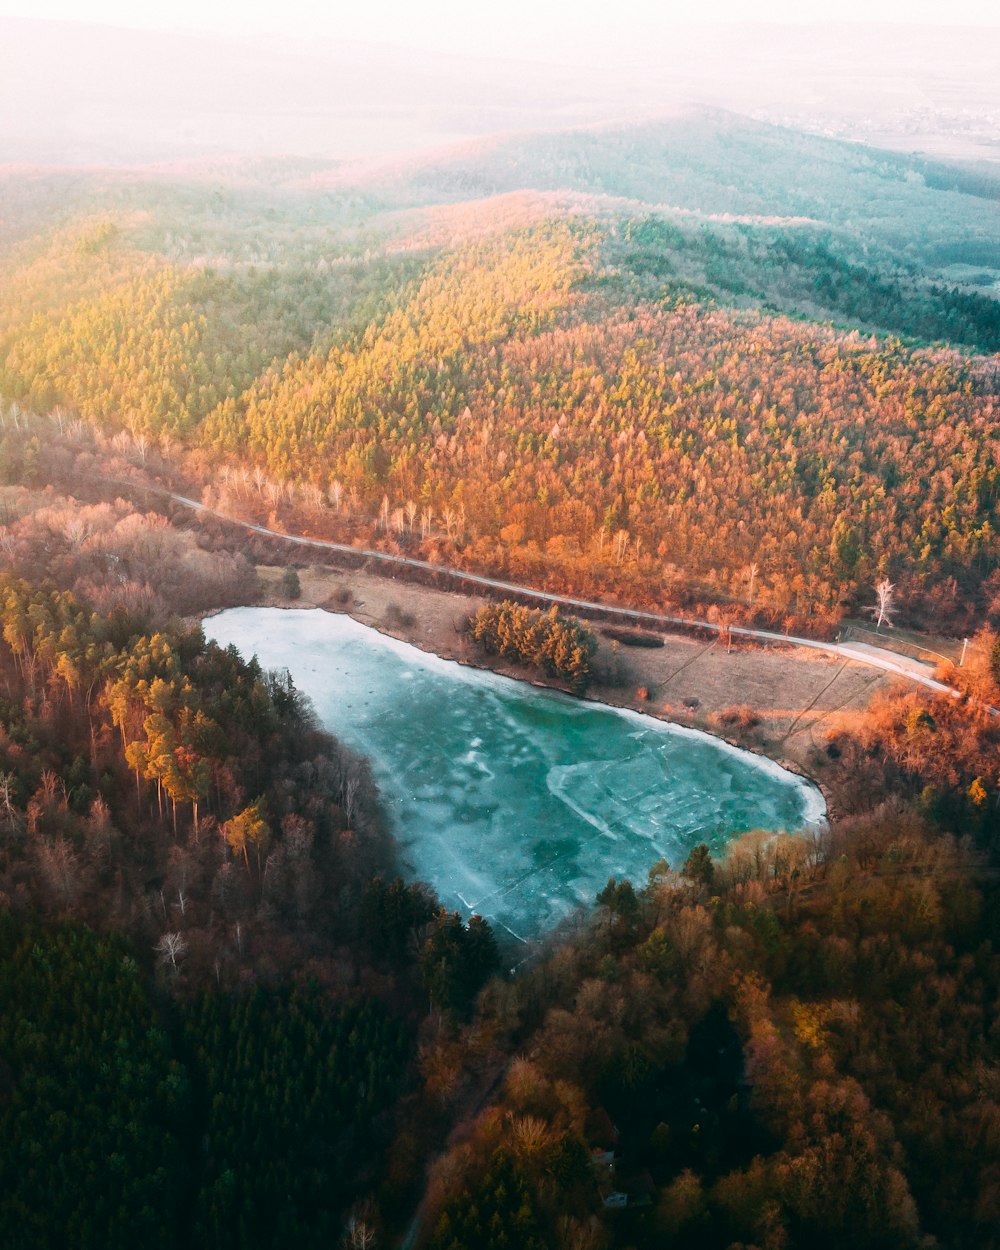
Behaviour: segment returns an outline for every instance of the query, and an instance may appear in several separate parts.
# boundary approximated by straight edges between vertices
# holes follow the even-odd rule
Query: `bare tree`
[[[42,876],[52,893],[62,906],[70,908],[76,904],[81,893],[80,861],[78,856],[66,840],[60,837],[53,841],[40,840],[37,851]]]
[[[16,775],[12,772],[0,773],[0,818],[6,825],[9,830],[16,830],[22,825],[22,818],[15,805],[14,798],[14,788],[16,784]]]
[[[752,610],[755,581],[760,571],[759,566],[756,562],[752,562],[747,569],[749,575],[748,598],[748,610]]]
[[[629,541],[629,535],[626,530],[621,529],[615,533],[615,556],[616,564],[621,564]]]
[[[158,942],[155,948],[160,958],[161,962],[165,963],[169,962],[175,972],[177,969],[177,961],[185,955],[188,949],[188,943],[181,932],[165,932]]]
[[[322,508],[326,500],[326,498],[322,490],[314,483],[301,483],[298,487],[300,497],[305,505],[311,509],[318,510]]]
[[[882,578],[875,586],[877,601],[875,605],[869,609],[876,621],[876,633],[878,633],[883,623],[892,629],[894,623],[893,618],[895,611],[894,593],[895,587],[887,578]]]
[[[375,1231],[368,1222],[352,1214],[348,1223],[347,1229],[341,1244],[345,1250],[374,1250],[377,1245],[377,1239]]]
[[[345,774],[342,785],[341,794],[341,805],[349,825],[353,826],[354,820],[358,810],[359,798],[361,794],[362,782],[361,770],[357,764],[352,762]]]

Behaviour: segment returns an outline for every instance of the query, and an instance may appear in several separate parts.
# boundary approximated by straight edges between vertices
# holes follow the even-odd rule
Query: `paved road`
[[[867,645],[837,644],[742,626],[726,626],[704,620],[656,613],[551,593],[417,559],[320,539],[285,533],[236,518],[192,499],[157,487],[141,486],[137,483],[115,480],[115,484],[160,495],[197,512],[209,515],[257,534],[301,546],[328,550],[399,567],[408,567],[551,604],[581,609],[641,624],[690,627],[721,633],[728,628],[733,635],[769,642],[807,647],[888,672],[941,693],[957,694],[952,687],[916,670],[907,658]]]

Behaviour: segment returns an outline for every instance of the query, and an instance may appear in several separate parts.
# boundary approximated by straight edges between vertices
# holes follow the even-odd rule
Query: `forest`
[[[892,808],[835,829],[816,845],[738,844],[720,865],[697,851],[676,871],[654,865],[645,889],[612,880],[598,898],[598,916],[584,936],[537,968],[509,993],[484,1000],[484,1016],[498,1031],[517,1029],[525,1039],[507,1068],[501,1095],[437,1166],[431,1180],[435,1247],[780,1247],[993,1246],[997,1244],[995,1011],[998,977],[995,885],[977,881],[969,846],[930,831],[912,815]]]
[[[508,601],[482,607],[469,622],[469,631],[475,642],[489,654],[495,654],[521,665],[538,666],[547,675],[568,680],[573,691],[582,694],[586,689],[590,675],[590,662],[596,649],[596,640],[592,632],[576,620],[561,618],[557,606],[546,612],[533,611]]]
[[[120,601],[101,614],[56,585],[71,569],[52,551],[46,577],[35,586],[8,573],[0,584],[0,1054],[3,1063],[0,1240],[11,1247],[132,1245],[138,1233],[155,1245],[328,1245],[340,1237],[346,1208],[378,1181],[393,1126],[414,1089],[417,1027],[430,1005],[461,1019],[499,959],[488,925],[442,912],[428,889],[401,885],[366,765],[322,732],[291,680],[206,643],[199,628],[185,628]],[[168,543],[161,555],[164,574],[172,561]],[[414,1164],[396,1182],[405,1193]]]
[[[996,180],[992,175],[707,113],[682,121],[481,141],[440,159],[373,174],[292,161],[249,162],[237,175],[159,170],[0,172],[0,585],[0,1244],[16,1249],[102,1246],[468,1250],[863,1250],[1000,1248],[1000,931],[996,865],[1000,832],[1000,390]],[[953,695],[893,686],[814,739],[836,793],[829,826],[798,838],[748,833],[714,861],[704,844],[638,882],[614,879],[521,964],[484,919],[445,911],[428,885],[405,879],[368,764],[324,732],[292,679],[206,642],[198,616],[263,597],[262,546],[172,516],[167,489],[236,517],[574,594],[830,638],[891,580],[903,624],[975,641],[968,666],[943,668]],[[509,601],[487,605],[464,626],[482,652],[585,690],[596,642],[583,622]],[[285,595],[300,593],[299,573],[286,566]]]
[[[249,247],[249,210],[239,195],[211,214],[194,189],[179,203],[135,187],[105,193],[105,213],[78,217],[8,248],[3,264],[9,292],[0,326],[0,392],[28,413],[60,412],[106,435],[131,439],[132,476],[171,482],[229,511],[551,588],[676,608],[693,606],[829,637],[843,617],[864,611],[879,577],[891,577],[910,624],[966,632],[997,611],[996,349],[1000,341],[1000,304],[980,287],[950,283],[926,261],[893,247],[882,231],[869,238],[817,221],[783,224],[613,209],[595,199],[561,211],[541,198],[407,211],[288,192],[271,206],[272,233]],[[168,227],[181,208],[192,218],[186,245]],[[916,188],[913,213],[926,213],[927,190]]]

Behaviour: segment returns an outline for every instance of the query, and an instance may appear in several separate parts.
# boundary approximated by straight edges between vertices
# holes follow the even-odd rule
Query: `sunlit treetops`
[[[41,312],[8,332],[0,387],[35,408],[65,404],[100,425],[179,434],[209,455],[350,499],[354,523],[408,509],[437,520],[420,526],[426,553],[455,556],[482,567],[592,591],[605,584],[662,599],[687,580],[781,620],[810,618],[830,623],[878,577],[890,573],[913,603],[938,593],[936,612],[948,614],[962,597],[975,599],[997,565],[997,395],[989,369],[976,359],[762,311],[752,290],[773,257],[779,278],[773,297],[795,306],[811,274],[846,307],[904,309],[897,319],[945,325],[966,306],[922,294],[909,277],[871,283],[831,245],[799,234],[718,234],[648,216],[617,221],[563,217],[484,236],[383,272],[353,304],[317,270],[206,270],[164,266],[58,311]],[[368,319],[334,333],[322,315],[345,310]],[[992,304],[983,297],[966,316],[989,335]],[[101,236],[97,252],[120,245]],[[759,567],[750,592],[747,568]]]
[[[764,569],[757,602],[775,611],[830,614],[861,585],[888,567],[915,589],[954,575],[960,584],[980,581],[996,566],[997,400],[987,373],[959,356],[744,310],[706,307],[688,297],[618,309],[564,287],[564,312],[524,331],[506,305],[507,332],[498,332],[501,306],[485,317],[476,297],[506,291],[517,260],[494,241],[504,261],[473,286],[455,262],[428,277],[410,307],[367,331],[361,345],[294,362],[209,418],[201,436],[222,453],[252,458],[278,477],[307,478],[325,491],[337,482],[373,515],[385,499],[392,510],[410,503],[461,516],[462,544],[486,563],[524,572],[545,565],[576,585],[586,564],[633,567],[657,586],[674,570],[712,580],[738,598],[751,562]],[[529,297],[547,268],[536,258],[520,282]],[[459,313],[450,351],[441,335]]]
[[[561,616],[556,605],[546,612],[533,610],[509,601],[497,604],[486,604],[470,619],[468,626],[471,637],[485,651],[515,663],[538,666],[548,675],[570,681],[575,692],[583,693],[589,681],[591,660],[598,646],[594,633],[574,619]]]

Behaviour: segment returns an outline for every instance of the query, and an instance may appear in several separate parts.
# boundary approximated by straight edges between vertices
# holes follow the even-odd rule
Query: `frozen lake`
[[[316,610],[230,609],[204,622],[205,634],[222,645],[234,644],[246,658],[255,653],[264,667],[289,670],[298,688],[310,696],[324,725],[345,744],[369,758],[408,876],[429,882],[448,909],[481,914],[517,938],[529,939],[549,929],[579,904],[590,904],[611,875],[644,884],[649,867],[662,857],[678,868],[698,841],[719,851],[733,835],[753,828],[794,831],[824,817],[824,803],[815,787],[769,761],[732,748],[704,734],[635,713],[586,702],[444,660],[387,637],[344,616]]]

